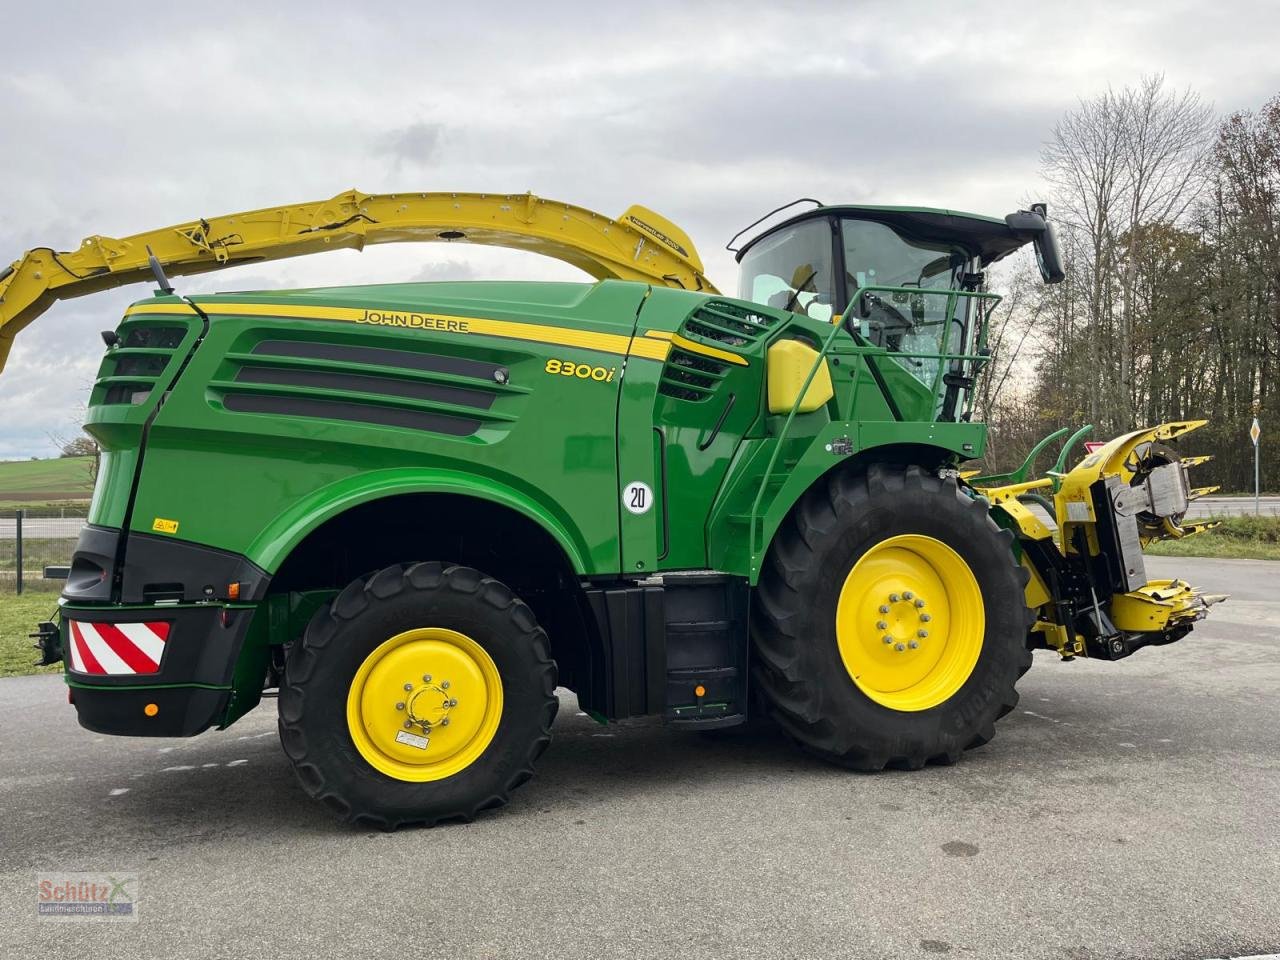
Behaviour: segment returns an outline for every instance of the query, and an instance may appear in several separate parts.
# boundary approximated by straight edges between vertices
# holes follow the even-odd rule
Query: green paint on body
[[[755,580],[774,533],[801,496],[847,460],[904,457],[946,468],[982,456],[986,427],[941,416],[943,366],[965,352],[944,337],[932,360],[911,360],[901,346],[878,344],[857,328],[746,301],[619,281],[593,283],[440,283],[196,296],[194,312],[177,296],[148,299],[120,325],[121,346],[108,351],[92,393],[87,428],[105,450],[89,522],[238,554],[269,574],[278,573],[317,527],[384,498],[409,494],[459,495],[508,509],[544,531],[578,577],[626,578],[673,571],[710,569]],[[276,592],[256,606],[237,661],[224,726],[256,704],[272,646],[295,640],[311,612],[345,584],[312,593]],[[797,338],[824,351],[835,395],[814,412],[769,414],[766,352],[783,338]],[[945,296],[948,325],[964,293],[884,289],[904,313],[924,317],[919,297]],[[653,500],[627,505],[623,490],[645,484]],[[967,344],[984,342],[971,325]]]

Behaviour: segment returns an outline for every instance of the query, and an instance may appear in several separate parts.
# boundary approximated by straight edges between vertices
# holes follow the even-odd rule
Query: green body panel
[[[765,415],[760,436],[747,439],[737,451],[731,478],[714,505],[709,522],[709,563],[713,568],[741,572],[754,583],[767,548],[782,521],[805,492],[846,458],[879,448],[906,445],[938,451],[939,458],[957,462],[980,457],[985,447],[986,424],[938,423],[928,419],[895,421],[887,401],[872,372],[873,363],[888,386],[901,413],[921,414],[932,408],[933,396],[882,350],[857,346],[843,331],[836,334],[827,353],[834,394],[827,406],[795,418],[770,471],[769,466],[787,418],[783,415]],[[797,316],[783,335],[810,334],[812,343],[831,334],[829,326]],[[751,552],[753,507],[763,484],[759,510],[754,515],[757,550]]]
[[[151,314],[126,319],[118,329],[121,346],[110,351],[104,359],[90,396],[85,428],[98,442],[103,452],[88,517],[90,523],[111,527],[121,527],[128,512],[133,483],[139,466],[139,449],[147,420],[157,407],[160,398],[176,379],[183,358],[190,354],[200,335],[202,326],[184,309],[186,315],[170,317]],[[134,339],[164,331],[172,332],[164,347],[130,347]],[[147,391],[143,402],[114,402],[113,388],[119,390],[134,388]],[[177,310],[182,307],[178,297],[157,297],[147,302],[147,306],[171,304]]]
[[[583,530],[571,530],[562,511],[549,509],[540,498],[500,480],[463,472],[425,467],[402,467],[352,474],[325,486],[314,489],[302,498],[289,504],[265,526],[243,552],[265,570],[274,571],[307,534],[322,523],[358,505],[384,497],[417,493],[453,493],[471,496],[509,507],[537,522],[560,545],[574,570],[580,573],[596,572],[597,565],[589,553]],[[601,554],[608,569],[617,564],[615,547]],[[616,536],[616,530],[605,530],[606,536]]]
[[[765,482],[758,528],[761,549],[800,494],[842,457],[884,444],[913,443],[938,447],[961,460],[981,456],[983,426],[931,422],[934,396],[893,358],[839,331],[827,352],[836,395],[821,409],[795,417],[769,482],[762,476],[787,418],[766,414],[766,352],[777,339],[799,337],[817,347],[833,328],[808,317],[737,303],[764,320],[761,336],[728,350],[746,362],[722,364],[713,388],[690,398],[659,389],[672,365],[652,356],[623,356],[633,334],[650,345],[667,343],[673,333],[724,353],[699,324],[717,317],[698,312],[736,301],[608,280],[597,284],[415,284],[200,297],[192,301],[210,319],[199,348],[191,351],[205,324],[172,297],[145,302],[153,310],[172,303],[176,313],[132,315],[119,328],[124,339],[136,328],[183,328],[150,395],[132,403],[104,402],[112,385],[140,380],[114,374],[119,348],[105,359],[87,425],[106,450],[90,518],[96,525],[119,526],[129,512],[131,531],[152,534],[158,519],[177,523],[176,539],[238,553],[272,573],[316,526],[359,504],[402,493],[462,493],[509,507],[537,522],[560,545],[574,570],[586,576],[709,567],[755,578],[747,533],[754,499]],[[508,382],[483,385],[496,395],[474,434],[460,437],[390,425],[227,409],[229,400],[250,387],[286,401],[296,397],[360,404],[371,398],[359,390],[243,382],[244,372],[260,366],[262,347],[284,342],[358,349],[424,351],[436,356],[491,363],[509,372]],[[324,310],[404,311],[507,323],[528,339],[322,318]],[[310,374],[355,369],[373,375],[393,373],[387,366],[292,359],[287,366]],[[653,488],[656,505],[637,515],[621,508],[621,490],[635,480]],[[549,361],[607,370],[607,382],[547,372]],[[436,372],[422,378],[447,387],[476,388],[475,378]],[[895,421],[870,364],[893,395],[904,422]],[[143,469],[137,472],[139,440],[150,417]],[[448,414],[468,414],[466,407],[440,402],[427,405]],[[600,349],[580,344],[582,333],[604,335]],[[831,440],[848,441],[835,457],[825,449]],[[314,309],[321,318],[283,314]],[[128,496],[138,473],[131,513]]]
[[[709,567],[707,552],[710,512],[740,441],[759,425],[764,392],[764,345],[740,351],[746,365],[729,365],[712,396],[693,402],[658,393],[666,366],[654,363],[629,365],[620,401],[618,438],[620,490],[633,481],[643,481],[655,491],[656,507],[643,515],[620,512],[623,546],[622,573]],[[644,331],[683,332],[691,310],[687,295],[677,291],[655,289],[647,300],[642,317]]]
[[[620,376],[605,384],[545,373],[547,359],[556,358],[621,370],[622,355],[570,346],[327,320],[218,314],[222,303],[353,305],[485,318],[630,337],[646,287],[610,281],[595,285],[469,284],[470,298],[458,296],[459,285],[424,285],[196,299],[212,320],[206,338],[152,424],[130,529],[149,533],[156,518],[178,521],[178,538],[243,554],[270,573],[309,530],[347,507],[381,496],[426,491],[465,492],[509,505],[543,524],[564,547],[576,569],[584,573],[616,569],[619,561],[615,449],[615,412]],[[229,411],[226,404],[249,357],[265,342],[296,341],[372,349],[421,349],[425,338],[434,355],[491,362],[509,371],[509,383],[485,385],[498,394],[475,435],[454,437],[378,424]],[[275,386],[272,394],[359,402],[359,392]],[[475,383],[441,374],[431,381],[464,388]]]
[[[985,424],[921,424],[890,421],[872,422],[829,420],[796,426],[794,442],[787,445],[780,458],[786,470],[774,469],[766,491],[763,510],[756,516],[758,550],[753,558],[750,549],[750,526],[753,502],[772,453],[773,442],[750,441],[739,454],[744,466],[734,472],[735,483],[716,504],[712,525],[713,535],[709,545],[711,565],[718,569],[740,571],[755,584],[764,555],[776,531],[797,501],[816,483],[851,454],[863,453],[884,447],[906,445],[936,451],[940,458],[960,461],[981,455],[985,441]],[[848,454],[827,450],[837,442],[844,442]]]
[[[176,296],[146,301],[147,312],[128,316],[119,329],[122,344],[108,353],[93,395],[87,427],[105,449],[90,522],[236,553],[273,574],[316,527],[363,503],[408,493],[456,493],[507,507],[537,523],[558,545],[579,576],[640,576],[672,570],[713,569],[755,581],[771,538],[799,498],[845,459],[876,448],[909,444],[943,464],[980,457],[986,433],[981,424],[932,422],[937,399],[897,358],[817,319],[738,301],[614,280],[593,284],[418,284],[197,297],[195,315]],[[222,726],[256,705],[272,646],[297,636],[310,613],[333,592],[270,595],[256,606],[241,649]],[[826,348],[834,396],[817,410],[790,417],[768,413],[767,351],[783,337]],[[637,514],[623,508],[622,491],[635,481],[652,488],[654,504]],[[435,394],[390,396],[371,389],[389,380],[430,385]],[[425,418],[412,425],[352,419],[352,409]],[[476,424],[461,433],[421,426],[433,417]],[[431,357],[438,368],[413,372],[391,356]],[[270,398],[273,410],[245,410],[244,397]],[[491,398],[483,409],[458,401],[468,390]],[[260,380],[262,370],[289,373],[290,382]]]
[[[118,527],[122,525],[129,502],[132,482],[139,460],[139,450],[137,445],[113,450],[105,447],[101,450],[97,477],[88,513],[89,522],[105,526]],[[100,430],[90,428],[90,432],[102,443],[104,435]]]

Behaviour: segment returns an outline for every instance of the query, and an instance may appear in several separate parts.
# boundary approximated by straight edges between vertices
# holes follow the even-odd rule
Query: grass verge
[[[1272,516],[1238,516],[1224,519],[1219,526],[1205,533],[1178,540],[1160,541],[1145,548],[1145,553],[1156,556],[1199,557],[1218,559],[1249,559],[1280,560],[1280,518]]]
[[[41,668],[34,665],[40,656],[32,645],[35,641],[28,637],[38,621],[47,619],[56,607],[58,596],[57,591],[28,591],[19,596],[11,594],[0,596],[0,677],[4,677],[61,671],[61,664]]]

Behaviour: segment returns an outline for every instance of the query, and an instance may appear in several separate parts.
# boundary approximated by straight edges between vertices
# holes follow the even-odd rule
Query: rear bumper
[[[62,607],[61,640],[68,684],[81,726],[99,733],[132,736],[189,736],[223,722],[231,706],[235,670],[255,609],[212,604],[79,607],[69,604]]]
[[[122,688],[106,689],[81,686],[72,684],[71,700],[76,709],[79,724],[86,729],[98,733],[122,736],[182,737],[195,735],[217,724],[226,710],[231,691],[188,687],[143,689]]]
[[[122,532],[118,529],[90,524],[84,527],[80,535],[62,597],[71,602],[107,602],[113,599],[130,604],[150,603],[162,599],[175,599],[186,602],[227,599],[229,584],[237,583],[239,599],[245,601],[258,600],[264,597],[271,578],[256,565],[238,554],[184,541],[134,531],[128,534],[120,569]]]

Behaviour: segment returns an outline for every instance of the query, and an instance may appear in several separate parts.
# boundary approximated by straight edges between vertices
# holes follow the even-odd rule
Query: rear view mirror
[[[1035,203],[1027,210],[1008,215],[1005,219],[1010,228],[1032,240],[1035,249],[1038,267],[1044,282],[1048,284],[1057,283],[1065,279],[1065,270],[1061,250],[1053,225],[1047,218],[1047,206],[1043,203]]]
[[[1032,211],[1041,215],[1044,219],[1044,228],[1034,242],[1037,261],[1042,278],[1046,284],[1058,283],[1065,278],[1065,270],[1060,247],[1053,224],[1047,218],[1045,204],[1033,204]]]

